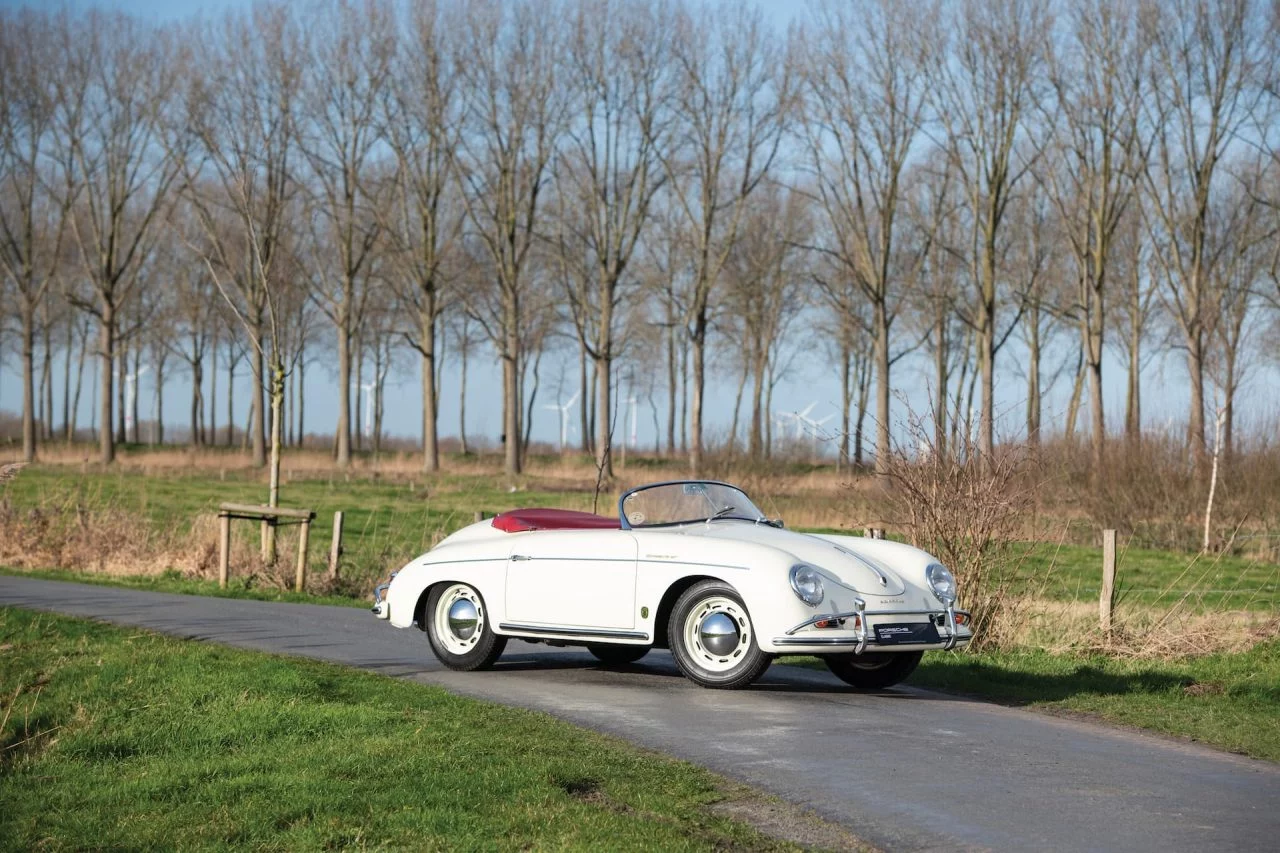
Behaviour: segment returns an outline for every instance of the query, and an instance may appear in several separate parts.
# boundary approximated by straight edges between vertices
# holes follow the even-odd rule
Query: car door
[[[631,532],[620,530],[567,530],[524,533],[513,543],[506,570],[505,606],[507,622],[534,626],[556,626],[610,630],[629,630],[635,627],[637,543]]]

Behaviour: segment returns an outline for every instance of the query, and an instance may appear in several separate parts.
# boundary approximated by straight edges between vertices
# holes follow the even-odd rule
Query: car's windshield
[[[634,528],[659,526],[719,519],[743,519],[755,522],[764,520],[763,514],[740,489],[724,484],[713,482],[676,482],[638,488],[624,496],[621,507],[622,513],[629,526]]]

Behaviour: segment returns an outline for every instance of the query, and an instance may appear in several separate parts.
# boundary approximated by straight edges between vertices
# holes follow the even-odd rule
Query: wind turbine
[[[813,409],[812,405],[805,412],[806,414],[797,414],[797,423],[803,423],[808,429],[811,442],[811,452],[816,454],[817,442],[821,432],[821,427],[835,416],[834,412],[819,420],[813,420],[807,416],[807,412]]]
[[[126,431],[125,435],[127,441],[129,432],[133,429],[133,410],[136,397],[138,380],[140,376],[150,370],[149,366],[141,366],[132,373],[125,376],[126,386],[125,421]]]
[[[560,411],[560,431],[559,452],[563,453],[567,441],[569,413],[577,401],[581,393],[579,390],[570,399],[567,403],[561,404],[548,404],[543,406],[544,409]]]
[[[372,438],[373,432],[373,418],[372,411],[374,399],[373,393],[377,386],[377,381],[375,380],[360,386],[365,392],[365,412],[363,428],[365,438]]]

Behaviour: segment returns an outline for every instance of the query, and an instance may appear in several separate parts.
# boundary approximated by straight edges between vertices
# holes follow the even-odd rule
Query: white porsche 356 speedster
[[[957,608],[954,576],[930,554],[897,542],[833,535],[808,535],[782,529],[781,522],[767,520],[741,489],[716,481],[676,481],[645,485],[622,494],[617,519],[566,510],[530,509],[509,511],[459,530],[397,572],[375,590],[374,614],[400,628],[416,626],[425,632],[435,656],[450,669],[469,671],[492,666],[511,637],[558,646],[583,645],[599,660],[615,665],[637,661],[654,647],[668,648],[683,674],[701,686],[739,689],[759,678],[778,654],[811,654],[821,657],[836,676],[855,688],[880,689],[901,681],[914,670],[924,651],[956,648],[971,641],[970,614]]]

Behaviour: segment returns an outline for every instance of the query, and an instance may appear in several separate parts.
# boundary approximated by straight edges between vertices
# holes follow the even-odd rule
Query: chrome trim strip
[[[800,637],[780,637],[772,639],[772,644],[780,646],[856,646],[861,645],[890,649],[897,649],[914,650],[922,646],[927,650],[947,650],[936,643],[916,643],[882,644],[871,641],[865,641],[855,637],[845,637],[841,638],[823,637],[812,638]],[[973,638],[970,636],[955,637],[955,645],[967,643]],[[861,654],[862,650],[856,650],[855,654]]]
[[[594,629],[563,628],[507,623],[500,623],[497,628],[502,631],[511,631],[550,637],[596,637],[608,639],[649,640],[649,634],[644,632],[628,631],[615,631]]]

